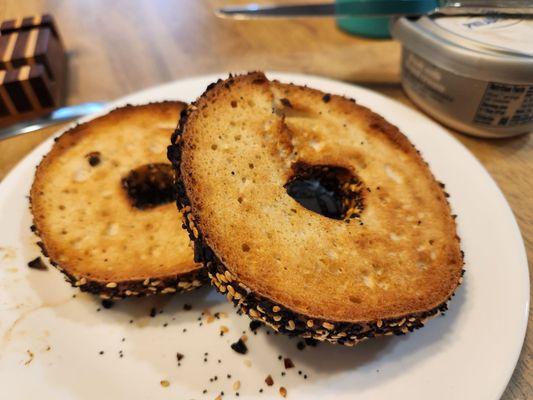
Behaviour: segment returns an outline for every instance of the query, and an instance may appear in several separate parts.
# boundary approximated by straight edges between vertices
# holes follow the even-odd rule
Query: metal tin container
[[[447,126],[471,135],[494,138],[515,136],[533,131],[533,20],[492,17],[423,17],[416,19],[400,18],[393,22],[391,29],[393,37],[402,42],[402,86],[412,101],[430,115]]]

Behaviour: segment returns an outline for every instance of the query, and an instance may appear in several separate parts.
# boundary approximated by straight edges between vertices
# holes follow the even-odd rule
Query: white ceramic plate
[[[248,330],[248,318],[237,315],[223,297],[208,289],[181,296],[166,296],[122,301],[109,310],[102,309],[98,299],[71,288],[56,270],[41,271],[29,269],[25,264],[39,253],[30,230],[31,221],[27,198],[35,166],[53,143],[49,139],[25,158],[0,185],[0,397],[18,399],[201,399],[214,399],[222,390],[227,398],[236,398],[233,383],[240,380],[239,399],[280,398],[279,386],[286,387],[288,399],[498,399],[504,390],[518,358],[524,337],[529,307],[529,278],[524,246],[514,217],[501,192],[476,159],[441,127],[419,113],[383,96],[359,87],[310,76],[271,73],[270,77],[312,86],[332,93],[344,94],[377,111],[401,129],[420,150],[438,179],[446,183],[466,257],[466,275],[445,316],[430,321],[426,327],[407,336],[377,339],[353,348],[323,344],[300,351],[296,347],[298,340],[272,334],[262,327],[256,336]],[[169,99],[194,100],[217,75],[174,82],[126,97],[113,105]],[[229,346],[247,330],[249,352],[245,355],[236,354]],[[205,316],[199,321],[201,311],[208,308],[213,313],[222,311],[229,315],[209,323]],[[290,358],[296,366],[282,376],[283,364],[278,355]],[[149,314],[152,307],[164,311],[152,319]],[[221,338],[219,331],[221,325],[228,326],[229,332]],[[270,373],[275,383],[270,387],[263,382]],[[185,354],[178,367],[176,352]],[[185,303],[194,305],[191,311],[182,310]],[[167,380],[170,386],[162,387],[161,380]]]

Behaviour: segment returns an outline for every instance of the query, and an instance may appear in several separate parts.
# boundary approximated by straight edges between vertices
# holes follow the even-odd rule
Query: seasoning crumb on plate
[[[42,257],[36,257],[36,258],[28,262],[28,267],[33,269],[40,270],[47,270],[48,268],[43,262],[41,258]]]
[[[28,365],[33,361],[34,357],[34,353],[29,350],[26,350],[27,354],[28,354],[29,358],[24,364],[24,365]]]
[[[265,382],[268,386],[272,386],[274,383],[274,381],[271,375],[268,375],[266,379],[265,378]]]
[[[252,320],[249,325],[249,327],[251,331],[256,331],[260,326],[261,328],[262,323],[260,321],[256,320]]]
[[[102,305],[105,309],[111,309],[114,304],[113,300],[105,299],[101,301]]]
[[[286,358],[285,357],[284,362],[285,369],[289,369],[294,367],[294,364],[290,358]]]
[[[241,337],[238,341],[232,344],[231,343],[231,348],[236,352],[240,354],[246,354],[248,350],[248,349]]]
[[[164,387],[168,387],[170,384],[168,380],[161,380],[160,383],[161,386]]]
[[[285,398],[287,395],[287,391],[284,387],[280,387],[279,392],[281,396]]]

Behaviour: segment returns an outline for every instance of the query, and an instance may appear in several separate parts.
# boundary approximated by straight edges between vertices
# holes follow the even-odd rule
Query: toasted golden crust
[[[422,326],[422,320],[441,312],[461,280],[463,262],[454,221],[443,191],[416,150],[401,132],[378,115],[348,99],[297,86],[268,81],[260,72],[228,79],[210,87],[182,116],[182,125],[173,137],[174,145],[169,150],[169,157],[178,168],[178,204],[184,212],[197,254],[209,268],[213,282],[222,293],[244,290],[237,298],[232,294],[231,299],[254,318],[260,319],[280,330],[347,344],[378,334],[386,334],[385,325],[390,324],[391,333],[400,326],[405,332]],[[284,186],[294,173],[293,166],[298,163],[343,167],[359,179],[364,208],[355,220],[333,220],[307,210],[288,195]],[[232,285],[218,275],[228,272]],[[317,329],[315,320],[326,326]],[[281,313],[274,316],[274,306]]]
[[[170,293],[191,289],[202,285],[207,276],[199,264],[194,263],[189,240],[179,221],[179,214],[172,202],[143,210],[134,207],[120,181],[133,170],[145,164],[166,162],[166,147],[171,133],[185,104],[180,102],[165,102],[138,106],[128,106],[117,109],[104,116],[71,129],[58,138],[52,149],[38,166],[30,195],[35,230],[42,240],[43,251],[59,269],[63,271],[73,285],[108,298],[157,293]]]

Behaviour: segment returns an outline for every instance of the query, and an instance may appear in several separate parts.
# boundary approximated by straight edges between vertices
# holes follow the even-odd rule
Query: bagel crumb
[[[290,358],[285,358],[284,361],[284,365],[285,369],[287,369],[294,368],[294,364]]]
[[[41,258],[42,257],[36,257],[36,258],[28,262],[28,267],[33,269],[40,270],[48,270],[48,267],[44,263]]]
[[[230,347],[236,352],[240,354],[246,354],[248,350],[248,349],[244,342],[240,337],[239,340],[231,345]]]

